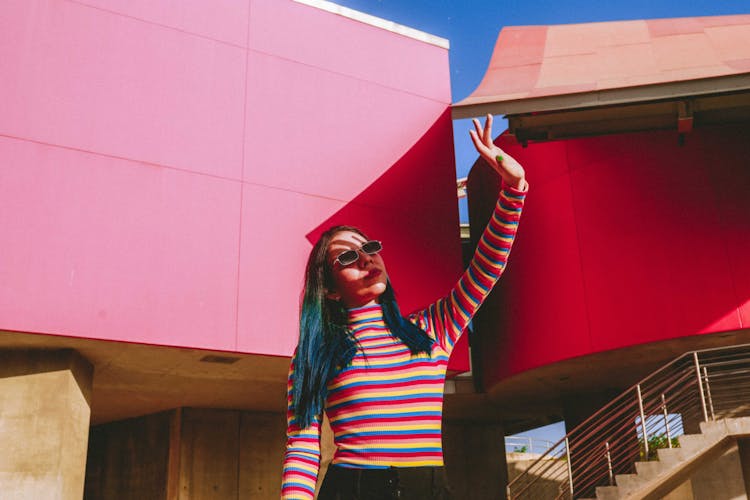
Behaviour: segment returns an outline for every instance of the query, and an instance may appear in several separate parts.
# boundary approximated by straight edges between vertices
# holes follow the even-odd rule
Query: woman
[[[442,474],[441,420],[445,374],[452,347],[503,271],[520,215],[527,186],[523,167],[492,143],[492,118],[489,114],[483,129],[476,119],[470,136],[478,152],[500,175],[504,184],[495,210],[469,267],[448,296],[407,318],[401,317],[380,251],[380,241],[368,239],[359,229],[342,225],[325,232],[315,245],[308,260],[300,323],[300,338],[289,376],[287,447],[284,464],[282,495],[284,499],[313,499],[320,458],[320,426],[323,410],[329,417],[337,450],[322,485],[319,499],[415,499],[448,498]]]

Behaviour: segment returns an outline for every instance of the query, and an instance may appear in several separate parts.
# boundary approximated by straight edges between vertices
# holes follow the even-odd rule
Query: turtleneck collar
[[[381,304],[375,304],[373,305],[369,305],[348,309],[348,324],[351,326],[369,322],[383,321],[383,314]]]

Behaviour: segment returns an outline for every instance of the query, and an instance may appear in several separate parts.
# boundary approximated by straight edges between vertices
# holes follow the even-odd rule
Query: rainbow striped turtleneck
[[[377,305],[349,310],[349,327],[359,346],[352,362],[329,382],[325,410],[332,427],[336,449],[332,463],[344,467],[367,468],[442,466],[441,425],[444,382],[449,356],[460,335],[503,271],[514,237],[526,193],[504,186],[492,217],[481,238],[471,263],[448,296],[409,317],[411,321],[419,325],[435,342],[430,354],[412,355],[407,346],[391,334],[384,322],[381,307]],[[307,429],[300,429],[289,411],[282,489],[282,499],[313,499],[320,458],[320,417]],[[290,395],[294,369],[292,363],[289,380]]]

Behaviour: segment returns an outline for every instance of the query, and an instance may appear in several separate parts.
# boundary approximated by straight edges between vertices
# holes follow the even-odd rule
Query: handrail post
[[[694,351],[693,354],[695,368],[697,377],[702,409],[704,420],[706,422],[708,422],[708,416],[705,398],[703,390],[703,386],[698,355],[696,351]]]
[[[645,460],[648,461],[649,451],[647,430],[644,409],[640,383],[636,385],[637,396],[640,414],[641,422],[643,433],[643,438],[645,454]]]
[[[703,370],[703,374],[705,383],[706,393],[708,400],[708,404],[711,415],[711,419],[715,421],[715,417],[711,393],[707,369],[704,365]]]
[[[574,498],[574,493],[572,471],[571,455],[570,451],[569,440],[566,435],[565,441],[567,461],[569,481],[569,487],[571,498],[571,500]]]
[[[661,395],[663,414],[664,414],[665,428],[666,435],[668,446],[668,448],[672,448],[672,444],[671,439],[669,423],[668,414],[666,403],[665,395],[663,394]]]
[[[609,482],[610,486],[614,486],[614,480],[612,464],[609,444],[608,441],[605,441],[605,445],[607,464],[608,468]]]

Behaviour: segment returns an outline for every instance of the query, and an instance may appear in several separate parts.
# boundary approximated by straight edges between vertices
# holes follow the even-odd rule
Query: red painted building
[[[452,109],[456,118],[491,112],[509,116],[509,131],[497,141],[526,166],[534,196],[530,196],[509,270],[476,323],[483,348],[476,355],[484,387],[498,402],[525,399],[529,419],[565,418],[569,429],[612,395],[636,382],[651,369],[685,351],[748,341],[750,318],[750,176],[746,165],[750,152],[750,51],[743,42],[750,34],[750,15],[713,17],[506,28],[501,32],[487,73],[475,92]],[[476,164],[468,180],[471,220],[476,232],[490,206],[494,187],[483,164]]]

